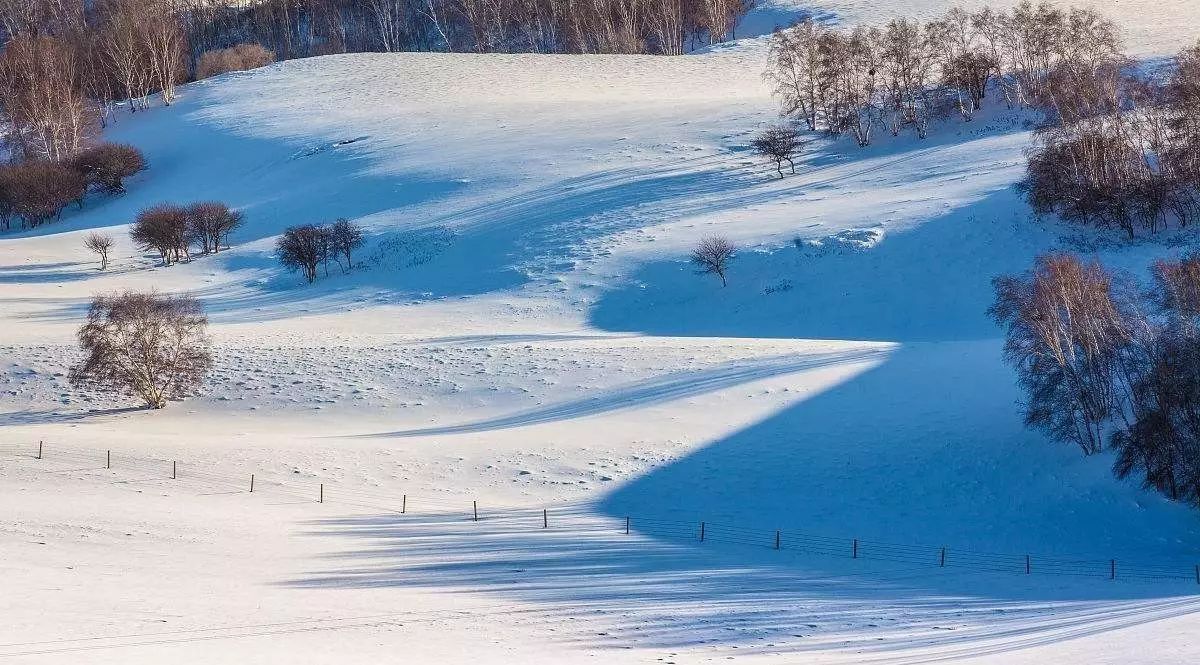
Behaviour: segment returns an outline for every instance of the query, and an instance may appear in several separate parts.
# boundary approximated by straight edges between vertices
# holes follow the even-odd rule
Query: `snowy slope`
[[[1027,117],[993,108],[969,125],[949,122],[925,141],[886,138],[867,150],[814,138],[794,176],[780,180],[746,149],[749,134],[776,118],[758,38],[683,57],[367,54],[292,61],[187,86],[178,105],[119,118],[108,134],[142,147],[151,165],[120,198],[93,200],[54,225],[0,239],[0,503],[0,573],[11,582],[0,600],[0,659],[22,662],[378,662],[402,652],[419,661],[694,662],[732,658],[781,662],[920,662],[981,656],[985,662],[1188,662],[1200,657],[1192,583],[992,573],[932,565],[937,548],[1018,554],[1192,569],[1200,541],[1194,512],[1110,477],[1107,458],[1085,459],[1022,428],[1011,373],[1000,361],[998,331],[985,317],[992,275],[1022,268],[1047,248],[1082,248],[1132,272],[1194,240],[1182,233],[1127,247],[1032,219],[1011,185],[1020,177]],[[149,286],[201,296],[212,318],[219,366],[201,395],[155,414],[68,387],[64,375],[78,321],[92,293]],[[233,250],[164,269],[128,245],[124,225],[147,204],[220,198],[247,213]],[[274,264],[273,238],[286,225],[353,217],[370,231],[360,270],[306,285]],[[699,521],[767,537],[776,530],[924,547],[912,562],[861,560],[695,539]],[[1132,50],[1147,56],[1168,54],[1190,39],[1196,10],[1178,2],[1093,3],[1127,18]],[[728,288],[694,274],[685,257],[699,236],[721,232],[741,245]],[[834,0],[800,8],[832,21],[884,20],[874,3]],[[112,269],[100,275],[79,240],[94,228],[108,228],[120,242]],[[794,4],[764,4],[740,32],[752,35],[798,13]],[[941,11],[943,2],[893,3],[895,13]],[[503,505],[530,509],[509,520],[489,519]],[[45,460],[29,459],[39,439],[48,445]],[[474,500],[486,519],[467,521]],[[171,483],[168,460],[185,471]],[[639,517],[626,537],[622,517]]]

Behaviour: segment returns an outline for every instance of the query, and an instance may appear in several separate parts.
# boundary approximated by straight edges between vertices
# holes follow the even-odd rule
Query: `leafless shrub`
[[[715,274],[721,279],[723,287],[727,285],[727,270],[728,264],[735,251],[735,246],[726,238],[719,236],[713,236],[701,239],[691,254],[691,260],[698,268],[699,274]]]
[[[97,232],[93,232],[84,237],[84,243],[85,248],[97,254],[100,258],[101,263],[100,270],[106,270],[108,263],[108,255],[114,244],[114,240],[111,235],[103,234]]]
[[[207,51],[200,56],[196,69],[196,79],[203,79],[233,71],[243,71],[262,67],[275,62],[275,53],[258,44],[240,44],[232,47]]]
[[[1094,62],[1074,63],[1066,60],[1047,74],[1042,92],[1054,101],[1047,104],[1048,122],[1039,129],[1036,142],[1029,154],[1028,171],[1022,186],[1032,207],[1040,214],[1054,213],[1067,222],[1122,229],[1130,239],[1139,228],[1152,233],[1174,222],[1185,227],[1200,214],[1199,180],[1196,176],[1200,146],[1200,106],[1191,92],[1195,86],[1184,78],[1200,72],[1200,66],[1191,65],[1193,54],[1189,49],[1178,57],[1179,70],[1168,86],[1130,78],[1121,72],[1125,62],[1106,52]]]
[[[72,168],[84,175],[90,183],[111,194],[121,193],[125,192],[123,180],[145,169],[146,165],[143,155],[136,147],[123,144],[103,143],[80,151],[73,156],[69,162]]]
[[[1079,127],[1070,132],[1054,131],[1042,133],[1029,153],[1026,177],[1020,185],[1033,209],[1040,214],[1056,214],[1064,220],[1072,223],[1123,229],[1131,239],[1138,223],[1131,197],[1136,176],[1144,169],[1138,162],[1143,155],[1128,143],[1103,130]]]
[[[228,243],[228,236],[242,224],[243,214],[239,211],[231,210],[226,204],[219,202],[200,202],[189,205],[185,211],[189,238],[200,243],[203,253],[218,253],[222,245]]]
[[[751,146],[761,155],[774,161],[779,177],[783,179],[782,165],[784,161],[788,162],[792,173],[795,174],[795,165],[792,158],[798,153],[802,143],[797,130],[789,125],[776,125],[766,129],[754,137],[751,142]]]
[[[3,188],[4,206],[10,213],[21,217],[26,227],[35,227],[60,216],[63,209],[72,202],[80,204],[86,194],[86,182],[81,175],[62,164],[42,161],[33,161],[0,168],[0,184]]]
[[[179,206],[168,204],[163,204],[141,211],[130,230],[130,238],[144,251],[157,251],[165,267],[189,257],[189,231],[187,210]]]
[[[345,272],[352,269],[353,265],[351,256],[353,251],[363,245],[364,241],[362,228],[344,218],[339,218],[329,227],[329,234],[330,250],[334,255],[340,267],[341,259],[345,258],[345,266],[341,268]]]
[[[318,265],[328,260],[328,231],[323,227],[310,224],[290,227],[277,240],[276,248],[279,259],[283,266],[291,270],[300,270],[308,283],[313,283],[317,276]]]
[[[95,297],[89,309],[88,319],[77,335],[86,358],[70,370],[71,384],[139,397],[149,408],[162,409],[168,401],[183,398],[201,385],[212,366],[211,344],[207,334],[207,320],[200,302],[191,297],[128,292],[120,295]]]

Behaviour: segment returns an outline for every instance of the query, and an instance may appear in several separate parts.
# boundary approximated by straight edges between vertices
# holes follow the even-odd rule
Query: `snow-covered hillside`
[[[1084,250],[1133,273],[1195,241],[1178,231],[1130,246],[1033,219],[1013,185],[1022,174],[1028,116],[992,107],[971,123],[943,123],[928,139],[886,138],[867,150],[814,136],[794,174],[781,180],[747,148],[749,136],[778,116],[763,74],[765,44],[755,36],[684,57],[365,54],[295,60],[185,86],[178,104],[118,118],[106,135],[141,147],[151,165],[118,198],[96,198],[40,229],[0,236],[0,563],[0,660],[15,662],[378,663],[403,655],[417,662],[704,662],[729,658],[778,662],[1192,662],[1200,658],[1198,586],[1192,580],[1105,579],[1106,566],[1158,566],[1185,577],[1200,560],[1196,512],[1111,477],[1108,457],[1085,458],[1022,427],[1012,373],[1001,361],[999,332],[986,316],[993,275],[1020,270],[1049,248]],[[154,413],[68,386],[74,333],[93,293],[152,288],[199,295],[212,320],[218,365],[201,395]],[[128,243],[126,224],[149,204],[222,199],[247,215],[230,251],[163,269]],[[287,225],[352,217],[369,231],[360,270],[309,284],[277,267],[273,240]],[[1197,36],[1197,11],[1188,0],[1091,0],[1125,25],[1133,54],[1165,57]],[[944,10],[945,3],[795,2],[764,2],[741,31],[752,36],[804,13],[848,24]],[[937,564],[939,549],[1085,561],[1090,577],[1026,574]],[[728,287],[694,272],[686,257],[698,238],[717,232],[739,244]],[[770,545],[774,530],[836,539],[841,556]],[[119,239],[111,269],[101,274],[80,239],[102,227]],[[851,559],[854,540],[922,547],[903,560]],[[736,528],[762,548],[730,541]]]

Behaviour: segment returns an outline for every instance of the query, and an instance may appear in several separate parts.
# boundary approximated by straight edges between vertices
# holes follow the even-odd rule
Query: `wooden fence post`
[[[177,479],[177,462],[173,460],[172,465],[172,474],[171,478],[174,479],[172,480]]]
[[[319,483],[319,496],[318,501],[319,503],[323,503],[323,483]]]
[[[631,521],[629,516],[628,515],[625,519],[625,535],[629,535],[630,531],[630,521]]]
[[[111,467],[111,450],[107,450],[106,453],[106,469],[110,469]]]
[[[478,521],[478,517],[477,500],[473,500],[473,521]]]
[[[255,479],[255,475],[251,474],[250,480],[250,484],[249,489],[250,493],[253,493],[254,489]]]
[[[543,528],[548,528],[548,516],[547,509],[543,509]]]
[[[402,499],[402,508],[401,512],[402,514],[406,513],[406,502],[407,496],[403,494]]]
[[[43,441],[39,440],[37,458],[35,459],[41,460],[43,455]]]

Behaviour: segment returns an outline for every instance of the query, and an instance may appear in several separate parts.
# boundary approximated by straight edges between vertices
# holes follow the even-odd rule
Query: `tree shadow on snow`
[[[310,523],[308,535],[359,543],[340,553],[326,556],[310,575],[284,582],[287,586],[330,589],[403,587],[436,589],[443,592],[491,594],[532,605],[521,610],[538,612],[561,627],[553,633],[561,641],[595,649],[712,647],[738,653],[797,654],[832,651],[855,653],[857,663],[916,663],[1013,651],[1199,612],[1200,598],[1186,596],[1182,585],[1132,585],[1094,580],[1078,582],[1017,575],[965,574],[948,568],[805,555],[786,550],[775,551],[697,543],[695,539],[623,535],[623,522],[559,510],[549,513],[549,528],[541,529],[541,511],[495,516],[484,513],[478,523],[466,515],[386,515],[327,519]]]
[[[541,531],[539,514],[469,523],[460,517],[384,516],[318,522],[313,533],[357,542],[293,585],[318,587],[409,586],[492,593],[537,604],[556,618],[590,617],[614,629],[581,639],[589,647],[724,645],[747,651],[797,653],[833,649],[860,653],[862,662],[924,662],[1026,649],[1200,611],[1192,573],[1200,536],[1191,510],[1111,477],[1107,456],[1087,458],[1022,427],[1014,382],[985,313],[993,274],[1023,269],[1033,255],[1052,245],[1047,230],[1032,229],[1011,212],[1023,209],[1013,192],[1004,188],[967,207],[885,239],[872,250],[806,255],[794,249],[740,256],[733,272],[745,283],[773,286],[790,279],[791,288],[720,290],[673,262],[647,267],[643,287],[610,293],[598,306],[593,320],[606,328],[675,335],[763,336],[901,340],[885,359],[843,382],[641,475],[575,515],[579,523]],[[764,368],[724,367],[707,375],[682,375],[635,384],[604,395],[465,425],[386,435],[442,434],[536,424],[727,388],[745,381],[799,369],[775,357]],[[770,547],[775,529],[833,539],[844,547],[841,556]],[[850,558],[852,540],[900,544],[904,562]],[[1034,562],[1069,559],[1086,577],[1023,573],[1024,553]],[[1106,579],[1110,558],[1121,572],[1165,569],[1175,580]],[[994,556],[1005,573],[955,566],[957,555]],[[757,548],[721,540],[724,531],[759,541]],[[634,516],[632,536],[621,534],[624,515]],[[699,543],[696,526],[708,524],[708,542]],[[941,546],[949,549],[948,566],[937,563]]]
[[[603,295],[590,314],[591,323],[605,330],[675,336],[739,336],[851,340],[924,341],[996,338],[999,333],[984,311],[992,297],[992,277],[1026,269],[1034,257],[1054,244],[1050,230],[1027,223],[1013,212],[1026,210],[1016,191],[1003,188],[972,204],[899,232],[867,224],[862,231],[882,234],[878,244],[866,249],[833,237],[820,239],[824,246],[789,246],[768,251],[744,250],[734,257],[729,268],[729,286],[723,289],[715,278],[695,274],[693,265],[683,260],[666,260],[644,265],[620,287]]]
[[[103,418],[107,416],[120,415],[149,409],[145,406],[127,406],[118,407],[69,411],[57,410],[38,410],[28,409],[4,414],[0,414],[0,423],[11,425],[37,425],[76,422]]]

